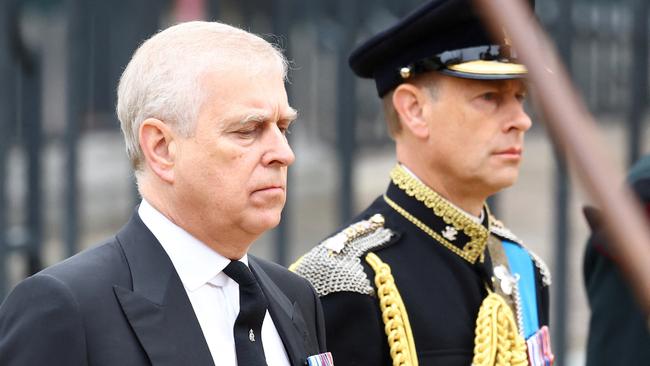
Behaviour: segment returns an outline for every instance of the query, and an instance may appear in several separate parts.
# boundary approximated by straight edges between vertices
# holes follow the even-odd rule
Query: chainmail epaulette
[[[378,213],[370,218],[351,225],[342,231],[325,240],[308,252],[289,268],[291,270],[305,278],[313,285],[319,296],[324,296],[331,293],[346,291],[354,292],[374,296],[374,289],[361,264],[361,257],[368,251],[379,247],[387,243],[394,234],[390,229],[384,228],[384,217]]]
[[[546,286],[550,286],[552,282],[551,273],[546,263],[536,254],[529,249],[524,246],[523,242],[517,237],[500,221],[494,217],[495,216],[490,215],[490,232],[495,235],[501,237],[519,244],[527,250],[536,266],[540,272],[542,279],[542,283]]]

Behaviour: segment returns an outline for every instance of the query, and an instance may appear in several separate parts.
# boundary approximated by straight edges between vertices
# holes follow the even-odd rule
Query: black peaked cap
[[[449,51],[485,46],[497,46],[500,42],[493,42],[492,37],[475,11],[473,1],[469,0],[431,0],[421,6],[389,28],[377,34],[358,46],[349,57],[349,64],[355,74],[363,78],[375,78],[378,94],[383,96],[406,79],[399,74],[401,69],[419,61],[431,58]],[[504,79],[522,77],[522,72],[512,73],[493,73],[487,68],[478,73],[446,72],[454,76],[481,79]],[[500,64],[514,64],[522,68],[515,60],[507,58],[500,58]],[[534,7],[534,0],[529,0],[530,4]],[[465,61],[458,59],[459,63]],[[429,69],[421,71],[432,71]]]

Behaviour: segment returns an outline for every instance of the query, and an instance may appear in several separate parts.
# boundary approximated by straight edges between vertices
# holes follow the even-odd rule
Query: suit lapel
[[[214,366],[213,360],[190,302],[180,280],[169,258],[154,236],[142,222],[136,212],[126,226],[118,233],[117,238],[123,250],[131,272],[133,289],[129,289],[118,286],[114,286],[114,291],[129,322],[153,366],[169,366],[183,364]]]
[[[249,265],[256,277],[269,303],[269,312],[273,320],[273,322],[282,340],[292,365],[295,366],[302,366],[305,364],[307,355],[305,344],[310,338],[299,307],[289,299],[271,279],[252,256],[249,255]]]

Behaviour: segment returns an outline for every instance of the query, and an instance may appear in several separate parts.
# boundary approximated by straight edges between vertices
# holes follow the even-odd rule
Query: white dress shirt
[[[239,285],[221,271],[231,262],[176,225],[143,199],[138,210],[140,218],[164,248],[181,280],[191,303],[216,366],[233,366],[237,365],[233,331],[234,324],[239,312]],[[262,341],[268,366],[289,366],[289,361],[283,343],[267,310],[262,327]],[[239,260],[248,265],[248,260],[245,256]]]

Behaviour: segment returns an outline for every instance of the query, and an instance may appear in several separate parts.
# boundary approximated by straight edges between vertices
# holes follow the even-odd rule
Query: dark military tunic
[[[384,196],[378,198],[352,222],[359,222],[380,213],[384,219],[383,228],[392,232],[389,239],[374,239],[377,245],[362,253],[359,259],[341,267],[346,270],[355,264],[362,268],[366,283],[372,290],[368,291],[349,275],[348,282],[340,278],[340,270],[313,259],[320,257],[336,258],[336,251],[328,250],[328,255],[317,247],[292,267],[312,282],[320,295],[325,314],[328,350],[332,352],[337,366],[381,366],[393,364],[374,282],[375,272],[364,259],[369,252],[375,253],[384,263],[388,264],[406,309],[420,365],[470,365],[473,357],[475,332],[478,311],[492,281],[492,260],[486,248],[488,235],[498,232],[515,240],[505,228],[497,227],[498,222],[491,218],[486,207],[480,224],[419,182],[398,167],[391,173],[393,178]],[[539,325],[548,324],[548,271],[543,263],[535,258],[535,276]],[[492,233],[488,234],[491,222],[494,227]]]
[[[587,347],[586,364],[590,366],[621,365],[650,365],[650,335],[645,314],[634,297],[632,290],[620,271],[621,266],[620,261],[610,247],[609,241],[606,237],[599,211],[593,208],[585,209],[592,233],[586,245],[583,267],[587,297],[591,308],[591,314]],[[646,155],[633,165],[626,181],[645,209],[647,218],[650,219],[650,155]]]

